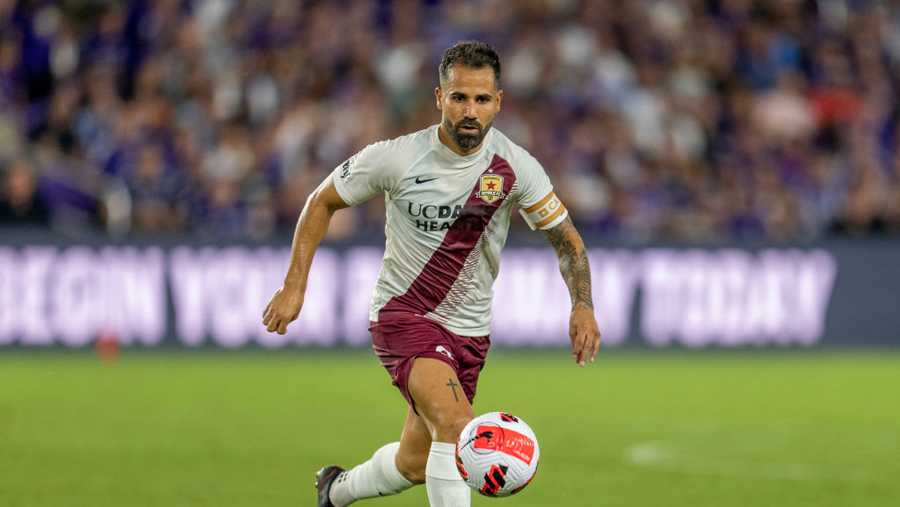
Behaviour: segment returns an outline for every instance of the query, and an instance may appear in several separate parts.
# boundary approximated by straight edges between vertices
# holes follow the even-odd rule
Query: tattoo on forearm
[[[449,379],[448,383],[446,385],[450,387],[453,393],[456,402],[459,402],[459,398],[457,392],[456,393],[456,388],[460,385],[452,380],[454,379]]]
[[[563,222],[551,229],[546,231],[547,238],[556,251],[559,260],[560,270],[570,293],[572,305],[583,304],[590,308],[593,308],[591,293],[591,279],[590,268],[583,241],[572,223],[570,218],[566,218]]]

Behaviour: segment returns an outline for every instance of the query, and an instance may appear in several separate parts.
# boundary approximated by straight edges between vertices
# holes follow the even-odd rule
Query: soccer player
[[[517,207],[530,228],[542,230],[558,254],[560,270],[571,295],[570,339],[574,360],[580,366],[594,360],[600,340],[592,304],[590,271],[584,245],[541,165],[526,151],[491,126],[503,99],[498,55],[487,43],[460,42],[444,52],[439,68],[439,85],[434,91],[442,123],[402,137],[369,145],[342,164],[310,195],[298,221],[293,240],[291,261],[283,286],[276,291],[264,312],[263,321],[269,332],[285,333],[287,325],[299,316],[312,259],[335,211],[383,195],[386,209],[386,249],[370,313],[373,348],[409,406],[400,441],[382,446],[369,460],[347,471],[334,465],[317,472],[318,507],[343,507],[361,499],[395,494],[424,482],[431,507],[469,507],[471,494],[455,466],[455,443],[463,427],[474,417],[471,404],[490,344],[489,325],[493,282],[498,273],[500,253],[506,239],[512,211]]]

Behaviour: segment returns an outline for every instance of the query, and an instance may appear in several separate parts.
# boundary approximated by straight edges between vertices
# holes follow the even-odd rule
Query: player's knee
[[[459,415],[461,414],[448,414],[447,416],[438,418],[435,422],[432,436],[433,440],[443,442],[450,442],[455,443],[458,437],[468,422],[473,418],[471,414]]]
[[[395,462],[398,470],[406,479],[414,484],[421,484],[425,483],[425,472],[428,455],[425,453],[416,454],[408,453],[398,453]]]

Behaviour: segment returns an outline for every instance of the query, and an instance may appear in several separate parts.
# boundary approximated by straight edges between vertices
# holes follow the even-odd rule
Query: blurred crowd
[[[474,38],[490,42],[501,53],[505,99],[496,126],[542,161],[586,236],[628,240],[716,241],[737,239],[798,240],[834,235],[900,234],[900,1],[851,0],[610,0],[356,1],[244,0],[28,1],[0,0],[0,224],[34,224],[68,234],[100,230],[113,234],[178,232],[207,237],[270,238],[290,231],[309,192],[339,163],[368,143],[421,129],[439,121],[433,97],[441,51],[458,40]],[[337,238],[377,232],[383,227],[383,205],[376,202],[337,214],[331,234]]]

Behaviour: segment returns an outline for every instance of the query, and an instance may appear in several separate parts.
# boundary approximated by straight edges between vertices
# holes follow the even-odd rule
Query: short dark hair
[[[461,65],[476,68],[481,68],[489,65],[493,69],[496,83],[499,87],[501,72],[499,56],[493,47],[483,42],[477,41],[460,41],[444,51],[439,68],[439,77],[442,84],[448,79],[449,69],[455,65]]]

